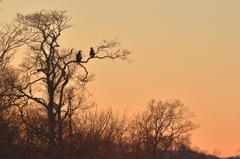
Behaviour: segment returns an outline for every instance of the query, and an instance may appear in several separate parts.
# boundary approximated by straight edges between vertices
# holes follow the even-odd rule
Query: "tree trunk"
[[[61,108],[58,112],[58,143],[59,155],[58,153],[59,157],[57,158],[61,159],[63,156],[63,150],[64,152],[63,147],[63,133],[62,128],[61,113]]]
[[[53,95],[54,94],[50,95],[50,100],[48,106],[48,112],[49,128],[49,132],[48,137],[49,141],[48,145],[49,147],[48,146],[49,152],[49,159],[55,159],[54,155],[55,153],[56,146],[55,139],[55,116],[53,110],[54,103],[53,100]]]

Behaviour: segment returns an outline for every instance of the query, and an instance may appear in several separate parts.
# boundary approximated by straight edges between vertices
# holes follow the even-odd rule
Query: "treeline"
[[[54,158],[79,159],[97,159],[101,158],[112,159],[130,159],[134,158],[138,159],[159,158],[185,158],[186,156],[194,158],[197,154],[189,153],[191,151],[190,132],[197,127],[189,120],[192,116],[183,104],[177,100],[164,102],[151,100],[148,105],[147,110],[137,114],[133,117],[129,118],[124,114],[119,114],[111,109],[99,110],[96,108],[90,108],[86,110],[77,110],[72,116],[65,119],[61,124],[61,133],[59,133],[59,127],[56,127],[54,137],[55,143],[53,153],[49,152],[49,135],[47,113],[43,108],[36,106],[32,106],[25,112],[24,121],[16,108],[1,109],[0,138],[0,158],[4,159],[29,158],[35,159],[49,158],[52,154]]]
[[[88,101],[88,93],[85,85],[95,76],[88,73],[87,64],[90,60],[119,59],[131,62],[127,57],[132,53],[126,49],[118,49],[120,44],[116,39],[109,41],[105,40],[99,45],[91,49],[91,56],[84,53],[76,59],[77,49],[71,48],[62,48],[59,41],[62,32],[72,26],[67,23],[71,20],[66,16],[66,11],[50,10],[42,10],[32,14],[23,15],[19,13],[15,19],[9,24],[1,23],[0,40],[0,70],[1,74],[0,79],[0,158],[5,159],[48,159],[134,159],[187,158],[196,158],[196,153],[191,153],[191,132],[196,129],[199,125],[192,122],[194,114],[178,100],[161,101],[150,100],[145,111],[137,113],[130,117],[125,114],[120,114],[110,109],[104,110],[100,110],[95,107],[95,103]],[[27,50],[20,52],[23,57],[22,63],[18,67],[10,65],[12,58],[15,54],[19,54],[18,49],[24,46]]]

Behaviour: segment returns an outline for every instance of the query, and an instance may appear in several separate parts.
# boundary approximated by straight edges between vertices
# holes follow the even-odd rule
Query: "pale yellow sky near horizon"
[[[227,1],[223,0],[171,0],[167,1],[157,0],[123,0],[119,1],[109,0],[93,1],[73,0],[69,1],[49,0],[36,1],[32,0],[3,0],[0,4],[0,21],[7,22],[15,18],[17,12],[24,14],[33,13],[42,9],[56,9],[67,10],[67,15],[72,18],[70,22],[73,26],[63,32],[60,42],[61,46],[80,49],[88,55],[90,45],[96,47],[103,39],[110,40],[118,37],[122,48],[127,48],[134,53],[128,58],[134,60],[133,65],[119,60],[114,61],[108,60],[101,61],[93,60],[87,66],[89,71],[96,74],[96,80],[88,85],[89,90],[93,95],[92,99],[96,100],[100,107],[111,107],[115,110],[121,111],[127,109],[129,113],[139,112],[146,109],[147,103],[152,98],[164,100],[173,99],[179,99],[197,115],[193,120],[202,125],[192,135],[193,144],[210,153],[215,149],[222,151],[222,156],[233,156],[240,147],[240,102],[239,98],[240,92],[240,1],[236,0]],[[21,58],[21,52],[17,52],[15,59]]]

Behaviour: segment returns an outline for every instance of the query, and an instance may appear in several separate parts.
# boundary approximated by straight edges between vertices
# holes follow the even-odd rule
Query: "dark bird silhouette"
[[[92,47],[90,49],[90,56],[92,59],[95,55],[95,53]]]
[[[81,51],[80,49],[76,55],[76,60],[77,64],[80,64],[82,57]]]

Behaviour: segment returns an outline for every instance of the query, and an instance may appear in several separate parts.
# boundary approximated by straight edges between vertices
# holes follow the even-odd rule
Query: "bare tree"
[[[16,158],[16,156],[17,156],[15,152],[18,152],[18,155],[20,152],[18,148],[20,148],[18,145],[18,140],[20,139],[21,123],[17,114],[16,109],[8,108],[9,109],[0,110],[0,151],[0,158]]]
[[[9,23],[11,24],[0,23],[0,70],[1,74],[0,79],[0,132],[0,143],[1,147],[0,158],[15,158],[13,151],[18,151],[18,146],[17,142],[20,136],[21,123],[19,121],[18,114],[13,106],[15,101],[19,98],[15,96],[16,91],[14,87],[17,83],[18,79],[18,73],[10,64],[11,59],[18,47],[23,46],[28,38],[26,31],[21,25],[13,22]]]
[[[34,125],[26,119],[26,113],[27,107],[35,105],[45,109],[48,124],[46,129],[41,133],[46,136],[48,144],[48,151],[50,155],[50,158],[61,157],[63,141],[63,124],[66,118],[70,118],[73,112],[78,109],[84,109],[89,106],[82,106],[83,99],[80,95],[80,92],[85,90],[85,85],[93,76],[89,74],[85,65],[89,60],[96,59],[105,59],[107,58],[114,59],[118,58],[129,61],[126,57],[131,53],[127,50],[118,50],[111,52],[108,50],[118,46],[120,44],[115,40],[109,41],[105,41],[98,47],[94,57],[89,57],[80,61],[79,65],[76,64],[74,49],[68,49],[60,48],[59,39],[62,32],[63,31],[71,26],[67,23],[71,20],[66,15],[66,11],[50,10],[42,10],[33,14],[26,15],[18,14],[16,21],[26,28],[27,28],[29,38],[27,42],[27,48],[26,55],[20,69],[21,75],[19,85],[15,88],[19,91],[14,95],[22,100],[17,103],[19,108],[23,122],[30,127],[34,127]],[[57,157],[56,152],[59,152]],[[72,101],[76,101],[73,104]]]
[[[14,94],[16,92],[14,88],[15,83],[16,85],[17,79],[17,74],[15,70],[9,66],[4,68],[0,66],[0,68],[2,68],[1,72],[0,81],[0,133],[0,150],[1,148],[0,154],[0,158],[5,158],[6,156],[10,156],[9,157],[13,155],[12,150],[16,151],[16,142],[18,139],[20,126],[18,120],[19,122],[18,114],[14,108],[13,105],[16,100],[17,100]]]
[[[28,32],[29,31],[20,24],[13,21],[9,24],[3,23],[0,24],[1,29],[0,32],[0,67],[2,67],[8,63],[10,63],[9,62],[13,55],[19,47],[24,45],[28,40],[30,38]]]
[[[122,116],[118,113],[114,113],[110,107],[106,110],[99,110],[96,108],[93,110],[87,110],[75,117],[74,123],[76,125],[74,133],[74,141],[78,141],[75,144],[76,152],[78,152],[78,156],[80,156],[83,158],[90,158],[94,159],[103,158],[124,158],[122,148],[125,142],[123,138],[127,130],[127,118],[125,112]]]
[[[15,97],[16,90],[14,88],[15,84],[16,85],[18,77],[18,75],[17,71],[13,68],[9,66],[1,70],[0,83],[0,111],[5,109],[9,109],[12,105],[13,106],[14,101],[18,98]]]
[[[189,135],[187,134],[199,126],[195,124],[190,120],[195,115],[178,100],[169,101],[163,102],[161,101],[151,100],[148,105],[148,110],[144,111],[141,113],[135,115],[131,125],[131,139],[133,146],[133,152],[138,152],[141,156],[138,158],[159,158],[163,157],[164,152],[171,149],[179,141],[188,140]]]
[[[25,28],[21,25],[13,21],[9,24],[4,23],[0,23],[0,70],[1,74],[0,81],[0,109],[7,108],[11,105],[13,100],[14,100],[13,94],[14,90],[14,86],[17,81],[18,75],[17,71],[12,67],[10,65],[10,61],[12,57],[16,51],[19,47],[24,45],[28,40],[29,36],[28,36],[26,28]]]

